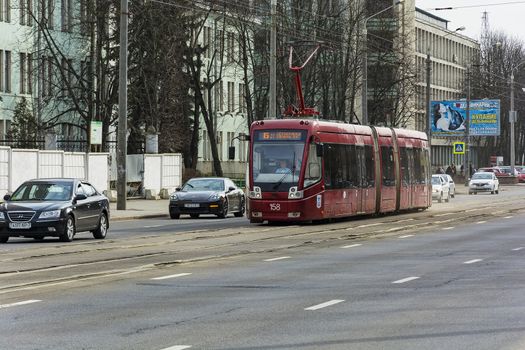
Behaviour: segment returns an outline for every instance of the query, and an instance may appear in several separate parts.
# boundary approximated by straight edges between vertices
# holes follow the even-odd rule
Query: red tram
[[[264,120],[253,123],[250,132],[249,164],[247,185],[248,191],[248,217],[251,222],[276,221],[308,221],[350,216],[393,212],[428,208],[431,204],[429,148],[426,133],[410,130],[358,125],[303,118],[293,119]]]

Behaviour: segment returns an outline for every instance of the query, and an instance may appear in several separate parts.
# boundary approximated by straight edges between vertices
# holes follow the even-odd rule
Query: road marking
[[[405,219],[392,222],[395,223],[399,223],[411,221],[415,220],[412,218],[408,218],[410,219]]]
[[[165,225],[158,224],[160,225],[154,225],[144,226],[144,228],[152,228],[164,226]]]
[[[477,208],[473,209],[465,210],[465,212],[479,211],[480,210],[487,209],[485,208]]]
[[[524,247],[520,247],[512,249],[514,251],[519,251],[524,249]]]
[[[439,214],[435,214],[434,217],[449,216],[455,214],[453,213],[443,213]]]
[[[392,282],[394,284],[399,284],[415,280],[419,279],[421,277],[409,277],[402,279]]]
[[[410,234],[408,235],[399,236],[398,238],[402,239],[412,237],[415,235]]]
[[[345,249],[347,248],[351,248],[360,246],[363,244],[354,244],[350,245],[342,246],[341,248]]]
[[[180,277],[191,275],[193,273],[180,273],[178,274],[164,276],[152,278],[150,279],[154,280],[161,280]]]
[[[5,308],[24,305],[35,303],[37,302],[41,302],[41,300],[25,300],[27,301],[23,301],[9,304],[4,304],[0,305],[0,309]]]
[[[268,259],[266,259],[263,261],[269,262],[281,260],[292,258],[289,256],[283,256],[285,257],[280,257]]]
[[[454,227],[446,227],[441,230],[450,230],[456,228]]]
[[[383,223],[374,223],[370,224],[366,224],[357,226],[356,228],[363,228],[377,226],[385,224]]]
[[[182,350],[191,348],[191,346],[187,345],[174,345],[176,346],[173,346],[166,348],[160,350]]]
[[[484,221],[479,221],[475,223],[477,224],[482,224],[488,222],[486,221],[482,220]]]
[[[327,302],[312,306],[304,309],[304,310],[309,311],[313,311],[330,306],[346,301],[344,300],[339,300],[335,299],[337,300],[332,300]]]
[[[466,264],[471,264],[476,263],[484,260],[482,259],[472,259],[474,260],[470,260],[463,263]]]
[[[503,218],[508,219],[509,219],[513,217],[514,216],[507,216]]]

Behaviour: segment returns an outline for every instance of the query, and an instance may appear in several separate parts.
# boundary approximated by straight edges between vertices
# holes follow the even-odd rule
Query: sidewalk
[[[116,203],[110,203],[110,212],[111,220],[114,221],[138,219],[149,218],[168,217],[168,206],[169,200],[153,200],[135,199],[131,199],[126,201],[126,210],[116,210]]]

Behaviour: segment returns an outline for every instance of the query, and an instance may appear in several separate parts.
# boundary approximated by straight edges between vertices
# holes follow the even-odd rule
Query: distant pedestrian
[[[445,172],[447,174],[451,176],[452,176],[452,167],[450,166],[448,166]]]
[[[453,162],[451,165],[452,175],[450,176],[454,177],[456,174],[457,173],[455,164]]]
[[[469,166],[469,173],[468,175],[469,177],[472,176],[472,175],[474,172],[475,171],[472,165],[472,163],[470,163]]]

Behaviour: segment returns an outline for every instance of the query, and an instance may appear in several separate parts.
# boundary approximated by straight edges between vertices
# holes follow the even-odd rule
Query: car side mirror
[[[7,194],[6,195],[5,194],[3,198],[6,202],[7,201],[11,198],[11,195]]]
[[[75,199],[75,200],[79,201],[77,200],[83,200],[87,199],[87,196],[84,194],[76,194]]]
[[[177,187],[176,186],[175,191],[181,191],[181,187]]]
[[[231,186],[228,188],[228,192],[234,191],[235,189],[235,187]]]

